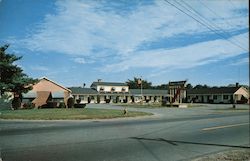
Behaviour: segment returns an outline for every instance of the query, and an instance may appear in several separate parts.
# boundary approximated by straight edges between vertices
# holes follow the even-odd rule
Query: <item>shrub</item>
[[[31,109],[35,108],[35,105],[33,103],[29,102],[28,103],[24,103],[23,105],[23,109]]]
[[[65,108],[65,103],[64,102],[60,102],[58,108]]]
[[[76,100],[77,104],[80,104],[81,100],[82,99],[78,99]]]
[[[21,107],[21,99],[19,97],[15,97],[12,101],[12,108],[17,109]]]
[[[85,108],[86,106],[86,104],[76,104],[75,103],[74,108]]]
[[[106,103],[110,103],[110,99],[106,99],[105,101]]]
[[[50,101],[52,102],[47,102],[47,107],[50,108],[56,108],[57,106],[57,102],[54,102]]]
[[[162,106],[166,106],[167,104],[167,99],[163,99],[162,102]]]
[[[70,97],[67,101],[67,107],[69,108],[73,108],[74,106],[74,98]]]

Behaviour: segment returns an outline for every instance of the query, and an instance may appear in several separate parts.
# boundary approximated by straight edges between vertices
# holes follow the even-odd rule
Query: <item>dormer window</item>
[[[104,87],[100,87],[100,91],[104,91]]]
[[[115,87],[112,87],[111,90],[113,93],[115,91]]]

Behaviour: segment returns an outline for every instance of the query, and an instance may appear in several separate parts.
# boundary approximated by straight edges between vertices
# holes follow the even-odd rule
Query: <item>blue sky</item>
[[[17,63],[23,68],[25,73],[32,77],[37,78],[45,76],[65,86],[81,86],[84,82],[88,86],[99,78],[104,81],[123,82],[140,76],[156,85],[167,83],[173,81],[188,79],[190,84],[225,85],[236,83],[249,84],[249,15],[248,0],[218,0],[210,1],[192,0],[188,1],[158,0],[60,0],[0,0],[0,45],[11,44],[8,52],[23,56],[22,60]],[[188,16],[173,6],[174,5],[192,17]],[[201,21],[202,25],[195,20]]]

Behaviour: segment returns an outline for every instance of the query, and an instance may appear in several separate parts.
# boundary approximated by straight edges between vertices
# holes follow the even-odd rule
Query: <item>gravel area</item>
[[[235,149],[233,150],[225,151],[214,154],[209,155],[194,159],[191,161],[250,161],[250,149],[239,149],[241,150],[237,149],[237,150]]]

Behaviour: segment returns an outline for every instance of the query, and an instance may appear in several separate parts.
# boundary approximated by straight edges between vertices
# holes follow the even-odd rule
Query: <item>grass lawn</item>
[[[76,109],[72,108],[74,109],[35,109],[15,110],[1,110],[0,113],[0,119],[14,119],[35,120],[73,120],[94,119],[102,119],[117,118],[130,117],[141,116],[152,115],[151,113],[137,112],[130,111],[125,115],[123,114],[123,110],[119,110],[101,109],[90,109],[86,108],[82,109]]]

